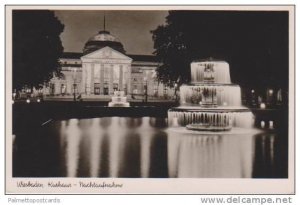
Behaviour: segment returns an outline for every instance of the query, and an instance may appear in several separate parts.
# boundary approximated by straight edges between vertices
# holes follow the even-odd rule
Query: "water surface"
[[[52,121],[35,129],[30,129],[16,134],[13,149],[13,177],[132,177],[136,178],[145,177],[163,178],[167,177],[228,178],[270,178],[287,177],[287,137],[277,132],[266,132],[259,134],[239,134],[231,135],[213,134],[207,135],[203,134],[195,135],[173,132],[167,125],[167,119],[147,117],[139,118],[113,117],[105,117],[89,119],[73,119]]]

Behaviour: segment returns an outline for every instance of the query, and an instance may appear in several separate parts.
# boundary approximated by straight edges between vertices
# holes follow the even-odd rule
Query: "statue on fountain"
[[[113,94],[111,102],[109,102],[108,106],[111,107],[129,107],[130,105],[128,101],[127,103],[127,97],[125,96],[125,92],[123,91],[117,90],[119,91],[114,91],[114,96]]]

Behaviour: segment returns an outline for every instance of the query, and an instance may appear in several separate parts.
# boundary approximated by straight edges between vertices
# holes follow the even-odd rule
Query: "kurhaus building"
[[[75,91],[76,96],[80,96],[83,98],[109,98],[116,90],[124,91],[127,96],[131,99],[143,98],[146,94],[151,100],[151,97],[161,99],[174,95],[174,91],[156,80],[156,68],[160,65],[155,56],[147,55],[134,55],[126,54],[122,43],[114,36],[107,31],[101,31],[89,39],[84,46],[82,53],[64,53],[60,60],[62,71],[62,76],[53,78],[43,91],[46,96],[60,96],[62,97],[73,96]]]

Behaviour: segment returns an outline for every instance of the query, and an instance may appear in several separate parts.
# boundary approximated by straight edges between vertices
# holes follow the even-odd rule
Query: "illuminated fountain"
[[[124,91],[115,91],[113,97],[112,95],[112,100],[113,101],[109,102],[108,106],[111,107],[129,107],[129,102],[127,102],[127,97],[125,95]]]
[[[209,59],[207,60],[197,61],[191,62],[191,78],[192,82],[188,84],[180,86],[180,106],[169,110],[168,113],[168,119],[170,127],[185,126],[187,129],[200,131],[226,131],[230,130],[234,127],[247,128],[252,128],[254,125],[254,117],[251,111],[246,107],[242,106],[241,99],[241,91],[240,86],[231,83],[229,66],[228,62]]]

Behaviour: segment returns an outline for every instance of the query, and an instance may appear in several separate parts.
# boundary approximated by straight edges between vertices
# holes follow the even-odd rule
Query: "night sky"
[[[173,18],[168,17],[169,22],[173,22],[172,27],[176,28],[175,32],[185,32],[185,42],[190,54],[190,60],[202,58],[212,57],[225,60],[230,64],[232,81],[242,86],[257,87],[280,87],[287,90],[288,86],[288,12],[284,11],[216,11],[187,11],[181,10]],[[158,26],[166,24],[166,18],[168,15],[168,11],[145,11],[105,10],[106,22],[106,30],[118,38],[122,43],[127,54],[144,54],[148,55],[154,52],[151,30],[155,30]],[[61,38],[65,52],[82,52],[84,45],[89,38],[97,34],[103,27],[104,11],[81,10],[62,10],[60,11],[54,11],[56,15],[65,26],[64,32],[61,34]],[[190,69],[184,67],[180,66],[184,69]]]
[[[106,30],[110,31],[111,34],[118,38],[123,44],[127,54],[153,54],[153,46],[152,35],[150,31],[155,29],[159,25],[165,24],[165,18],[168,14],[168,11],[126,11],[105,11],[106,21]],[[55,11],[56,15],[65,26],[64,32],[61,34],[61,38],[65,52],[82,52],[84,45],[89,38],[97,34],[101,30],[103,30],[103,23],[104,11],[77,11],[79,10],[65,11]]]

